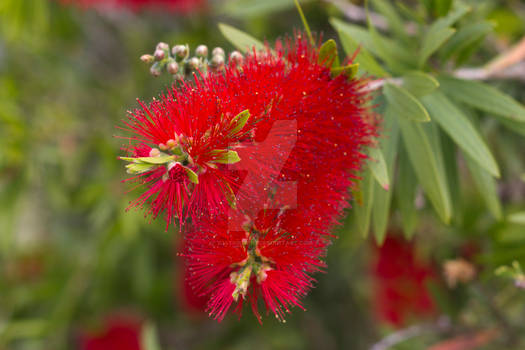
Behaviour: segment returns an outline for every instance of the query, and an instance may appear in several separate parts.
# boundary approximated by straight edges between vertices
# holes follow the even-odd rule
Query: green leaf
[[[498,191],[496,182],[492,176],[474,160],[466,154],[465,158],[467,166],[474,182],[488,209],[497,220],[501,220],[503,216],[501,205],[498,195]]]
[[[378,33],[373,34],[359,26],[350,24],[332,17],[329,21],[338,32],[341,37],[343,32],[352,39],[356,47],[346,53],[351,56],[360,45],[372,54],[390,64],[394,64],[396,68],[405,67],[412,67],[416,64],[414,55],[406,48],[401,46],[396,42],[389,38],[385,37]],[[341,38],[344,48],[345,46],[343,39]]]
[[[238,114],[233,118],[232,119],[230,123],[233,127],[230,132],[231,135],[235,134],[243,129],[247,122],[250,117],[250,113],[249,110],[244,110]]]
[[[138,174],[146,172],[152,169],[155,165],[151,164],[141,163],[130,163],[132,164],[128,164],[125,166],[127,169],[127,173],[132,174]]]
[[[488,85],[480,82],[463,80],[443,76],[438,79],[443,90],[453,98],[475,108],[515,121],[525,122],[525,107],[516,101],[511,97]]]
[[[161,350],[161,348],[158,339],[157,333],[154,325],[150,322],[146,322],[142,327],[141,336],[141,349],[146,350]]]
[[[198,175],[191,169],[187,167],[183,167],[185,171],[188,178],[192,183],[197,184],[199,183]]]
[[[353,64],[348,64],[350,65],[336,67],[331,69],[331,74],[334,78],[340,75],[340,74],[344,74],[348,79],[353,79],[357,74],[359,69],[359,65],[360,64],[357,63]]]
[[[242,52],[246,52],[254,48],[257,50],[264,50],[265,46],[262,42],[247,34],[229,25],[222,23],[218,24],[219,29],[226,39],[232,43],[236,48]]]
[[[397,42],[393,42],[379,34],[378,32],[372,23],[369,16],[368,9],[367,10],[367,19],[369,32],[375,54],[385,62],[388,66],[388,67],[394,71],[402,71],[405,69],[403,63],[403,57],[405,52],[401,49]],[[405,62],[411,62],[411,57]]]
[[[236,203],[236,197],[234,192],[229,184],[225,182],[225,189],[223,186],[223,193],[228,203],[231,208],[235,209],[237,208]]]
[[[176,158],[172,155],[166,155],[164,154],[159,156],[153,157],[135,157],[137,158],[129,157],[120,157],[121,160],[123,160],[140,164],[140,163],[153,164],[159,165],[160,164],[165,164],[170,162],[174,160]]]
[[[358,204],[354,205],[353,212],[355,216],[355,220],[356,228],[358,232],[363,237],[367,237],[370,230],[370,225],[371,211],[373,200],[374,185],[374,181],[370,171],[366,171],[362,176],[363,177],[360,186],[361,201],[362,201],[361,205]]]
[[[236,163],[240,161],[240,158],[237,152],[232,150],[229,150],[225,152],[220,151],[219,155],[220,156],[214,159],[213,158],[213,162],[221,164],[232,164]]]
[[[449,99],[439,92],[435,92],[422,98],[424,104],[430,113],[433,120],[437,122],[456,143],[459,147],[481,166],[491,173],[495,178],[500,175],[498,166],[488,147],[471,122]]]
[[[472,45],[481,40],[489,33],[493,30],[493,24],[489,22],[482,22],[476,23],[468,24],[461,28],[447,43],[443,48],[442,53],[442,57],[446,60],[450,58],[451,56],[456,55],[458,56]]]
[[[398,181],[396,185],[396,199],[401,215],[401,224],[405,238],[410,239],[413,237],[418,220],[418,215],[415,203],[418,183],[417,178],[411,165],[404,147],[401,147],[401,151],[399,155],[398,168]]]
[[[518,213],[509,214],[507,218],[509,222],[516,224],[523,225],[525,225],[525,212],[516,212]]]
[[[453,2],[452,0],[435,0],[434,5],[436,12],[438,16],[444,16],[449,12]]]
[[[389,177],[386,163],[381,149],[377,148],[370,148],[369,151],[370,160],[368,164],[372,173],[374,177],[384,190],[388,190],[390,185]]]
[[[373,4],[376,11],[383,15],[387,20],[391,29],[398,35],[404,37],[406,36],[406,32],[404,27],[404,23],[402,19],[397,12],[395,8],[390,0],[386,1],[387,0],[372,0],[372,4]]]
[[[382,244],[385,238],[387,229],[393,191],[392,189],[386,190],[376,183],[373,195],[372,220],[372,227],[377,244]],[[384,123],[383,125],[384,131],[380,146],[383,153],[386,164],[389,183],[392,183],[394,175],[396,155],[397,157],[399,134],[399,128],[395,120],[395,116],[387,109],[384,114]]]
[[[323,43],[319,50],[318,63],[323,64],[328,68],[335,67],[339,67],[339,61],[337,48],[337,44],[332,38]]]
[[[415,173],[423,189],[432,203],[436,211],[444,222],[449,223],[451,216],[451,202],[442,160],[441,150],[436,148],[436,142],[432,139],[436,137],[424,128],[423,124],[407,121],[399,117],[399,121],[402,133],[405,147]]]
[[[472,11],[470,7],[456,0],[454,3],[455,8],[451,11],[444,17],[437,20],[433,25],[442,28],[450,27],[469,12]]]
[[[444,27],[444,28],[434,23],[429,29],[425,35],[423,39],[423,43],[419,57],[419,67],[423,66],[429,57],[435,52],[455,33],[455,29]]]
[[[408,120],[423,122],[431,121],[428,113],[421,103],[411,94],[404,88],[394,84],[386,83],[383,88],[384,93],[388,102],[392,109],[392,112]]]
[[[330,21],[333,27],[338,31],[341,42],[344,50],[347,55],[350,56],[354,55],[357,50],[358,54],[355,58],[355,62],[359,63],[360,67],[365,71],[377,77],[385,77],[389,75],[379,64],[372,56],[365,47],[361,46],[352,36],[349,32],[345,30],[345,23],[340,21],[336,19],[331,19]]]
[[[436,131],[439,135],[440,141],[439,143],[442,150],[444,171],[446,175],[452,207],[452,220],[457,217],[460,210],[457,209],[462,205],[461,196],[461,188],[459,176],[457,156],[458,156],[458,148],[449,135],[435,126]]]
[[[432,76],[426,73],[419,71],[415,71],[407,74],[403,76],[403,84],[402,86],[412,94],[417,97],[425,96],[433,92],[437,88],[439,87],[439,82]]]
[[[500,122],[511,131],[518,134],[525,136],[525,122],[516,121],[508,119],[501,119]]]

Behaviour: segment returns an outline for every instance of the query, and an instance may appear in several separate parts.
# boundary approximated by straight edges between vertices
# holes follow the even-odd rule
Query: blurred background
[[[396,211],[391,216],[385,245],[377,247],[372,236],[365,239],[352,230],[351,218],[336,230],[338,238],[329,250],[326,273],[317,275],[317,286],[303,301],[307,311],[293,310],[284,324],[268,316],[260,326],[249,311],[240,320],[230,315],[221,324],[207,318],[202,303],[184,284],[184,266],[177,254],[181,240],[176,227],[166,231],[162,220],[151,221],[139,211],[125,211],[131,198],[137,195],[122,181],[126,176],[122,162],[117,159],[125,132],[119,129],[128,109],[137,108],[136,98],[147,101],[161,93],[173,80],[167,74],[155,79],[138,57],[151,52],[159,41],[176,44],[220,46],[231,52],[233,48],[220,33],[216,24],[223,21],[269,42],[302,26],[292,0],[249,0],[185,1],[183,6],[141,6],[146,1],[130,1],[133,5],[108,6],[108,2],[41,0],[0,0],[0,349],[113,349],[117,350],[200,349],[497,349],[525,349],[525,295],[519,271],[506,278],[493,274],[497,267],[525,261],[525,222],[495,220],[486,209],[467,172],[460,166],[461,210],[456,213],[453,225],[445,226],[426,206],[420,206],[412,240],[406,240]],[[503,130],[488,119],[480,127],[500,163],[503,175],[497,184],[505,213],[525,209],[525,141],[517,135]],[[469,2],[495,26],[468,64],[476,67],[510,48],[525,36],[525,6],[520,0],[478,0]],[[301,1],[311,27],[325,38],[338,37],[329,20],[331,16],[353,22],[343,10],[351,1]],[[512,77],[489,82],[525,104],[524,72]],[[400,7],[409,11],[428,1],[402,1]]]

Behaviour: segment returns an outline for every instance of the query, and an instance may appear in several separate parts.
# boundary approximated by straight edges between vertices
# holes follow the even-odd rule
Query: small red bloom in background
[[[398,236],[388,236],[383,245],[376,248],[376,255],[372,264],[372,268],[374,287],[373,303],[379,319],[394,326],[402,326],[411,318],[435,316],[436,308],[425,283],[436,279],[437,273],[431,263],[418,256],[415,245]]]
[[[174,12],[187,13],[197,11],[205,6],[205,0],[59,0],[63,3],[77,5],[83,8],[96,8],[102,10],[106,9],[110,10],[121,9],[128,9],[133,11],[154,10],[170,11]]]
[[[140,320],[135,317],[127,315],[112,315],[105,320],[99,329],[93,331],[85,332],[80,336],[79,347],[80,350],[141,350],[140,339],[142,325]]]

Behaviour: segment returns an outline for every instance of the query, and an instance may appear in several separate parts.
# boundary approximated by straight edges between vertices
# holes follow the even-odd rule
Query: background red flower
[[[80,350],[141,350],[140,340],[141,328],[141,321],[135,317],[127,315],[112,315],[105,319],[98,329],[87,331],[80,336]]]
[[[393,235],[389,235],[381,247],[377,247],[372,265],[373,283],[373,304],[379,319],[394,326],[401,326],[414,317],[426,317],[435,315],[436,307],[427,288],[426,283],[436,279],[437,274],[431,263],[419,256],[415,245],[401,237]]]

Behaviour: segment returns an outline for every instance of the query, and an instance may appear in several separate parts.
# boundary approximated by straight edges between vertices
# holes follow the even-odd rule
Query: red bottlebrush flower
[[[395,236],[388,236],[383,245],[377,248],[377,253],[372,268],[374,283],[374,292],[373,301],[379,319],[394,326],[401,326],[411,317],[426,317],[435,315],[435,305],[426,287],[428,281],[437,279],[435,270],[429,262],[423,260],[417,256],[414,244]]]
[[[84,8],[110,9],[123,9],[121,8],[129,9],[133,11],[154,10],[170,11],[174,12],[187,13],[195,11],[203,8],[205,4],[205,0],[59,0],[65,4],[74,4]]]
[[[288,207],[301,209],[304,216],[316,217],[312,230],[327,232],[337,221],[348,204],[349,188],[364,159],[363,148],[370,144],[375,133],[376,123],[368,105],[369,97],[362,89],[366,81],[348,78],[343,75],[332,77],[329,68],[319,61],[319,49],[308,44],[299,34],[293,41],[277,42],[274,51],[252,52],[238,65],[230,64],[224,72],[208,74],[197,80],[172,89],[148,106],[141,104],[142,109],[132,112],[126,124],[135,134],[130,140],[129,152],[134,158],[152,156],[162,158],[137,161],[127,169],[140,174],[134,179],[146,185],[146,191],[133,205],[140,206],[149,203],[153,217],[164,211],[168,225],[176,216],[182,221],[188,217],[195,219],[203,215],[219,215],[227,212],[234,196],[237,209],[255,218],[269,196],[273,197],[276,208]],[[229,167],[224,164],[228,154],[232,154],[238,162]],[[176,179],[171,176],[173,161],[179,163]],[[157,147],[166,151],[160,154]]]
[[[320,233],[302,229],[310,223],[296,210],[265,210],[253,221],[247,218],[243,226],[244,230],[236,231],[228,230],[228,219],[201,222],[186,235],[187,244],[184,253],[187,263],[189,274],[188,281],[195,294],[209,298],[207,310],[212,317],[220,321],[231,307],[236,304],[235,311],[240,315],[245,301],[249,304],[260,323],[261,319],[257,306],[258,298],[262,299],[268,312],[272,312],[278,320],[284,320],[285,315],[294,306],[302,307],[300,300],[313,285],[314,280],[310,274],[321,270],[324,264],[321,260],[330,241]]]
[[[114,315],[105,320],[100,331],[92,332],[86,332],[80,336],[80,350],[141,350],[140,340],[141,326],[141,322],[135,317],[120,315]]]

